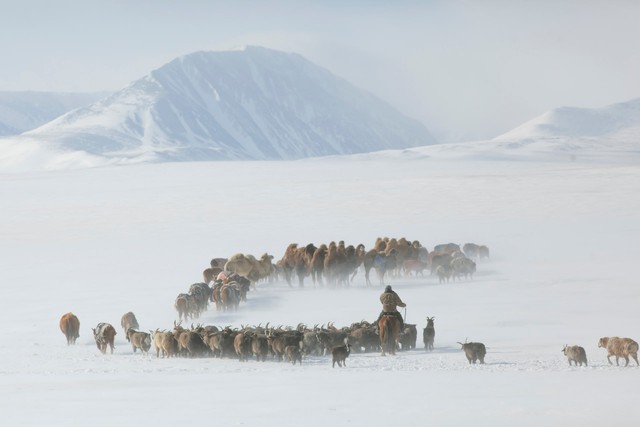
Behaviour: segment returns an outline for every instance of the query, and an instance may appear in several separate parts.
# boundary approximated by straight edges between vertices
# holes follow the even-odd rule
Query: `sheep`
[[[468,360],[469,364],[475,364],[478,359],[482,365],[484,363],[484,358],[486,354],[486,348],[484,344],[475,342],[463,343],[458,342],[462,347],[462,349],[465,353],[465,355]]]
[[[423,331],[423,340],[425,347],[425,351],[432,351],[434,346],[435,331],[434,324],[435,317],[426,317],[427,324]]]
[[[335,367],[336,362],[340,368],[346,365],[346,358],[350,355],[351,345],[347,343],[343,345],[333,347],[332,352],[332,367]]]
[[[610,365],[612,363],[610,359],[612,355],[616,357],[616,365],[619,366],[619,358],[623,356],[626,362],[625,366],[628,366],[629,362],[629,354],[635,360],[637,365],[640,365],[638,362],[637,352],[639,347],[637,342],[629,338],[609,337],[604,337],[599,339],[598,346],[600,348],[606,348],[608,352],[607,358]]]
[[[588,366],[586,355],[586,353],[583,347],[575,345],[573,346],[568,346],[566,344],[562,351],[565,356],[567,356],[568,361],[570,366],[572,361],[574,362],[576,366],[584,364]]]

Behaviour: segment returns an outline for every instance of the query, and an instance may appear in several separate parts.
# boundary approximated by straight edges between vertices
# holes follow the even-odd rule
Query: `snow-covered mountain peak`
[[[386,103],[294,53],[287,53],[248,45],[242,50],[218,52],[196,52],[175,59],[108,97],[83,108],[77,109],[27,134],[32,141],[43,141],[65,151],[82,151],[114,161],[143,161],[216,160],[293,159],[329,155],[339,155],[427,145],[436,142],[422,124],[399,113]]]

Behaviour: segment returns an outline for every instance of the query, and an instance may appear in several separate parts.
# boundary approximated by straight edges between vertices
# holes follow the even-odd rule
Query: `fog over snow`
[[[640,173],[637,163],[431,161],[426,158],[402,158],[390,153],[368,157],[279,162],[178,163],[8,174],[0,176],[0,197],[6,201],[0,213],[2,225],[0,281],[3,287],[0,311],[10,329],[0,344],[0,398],[6,425],[61,426],[159,424],[196,424],[313,426],[340,425],[371,426],[384,423],[456,426],[468,422],[483,426],[626,425],[640,414],[636,404],[639,368],[610,366],[596,341],[603,336],[626,336],[638,340],[637,250]],[[178,315],[172,305],[176,296],[198,280],[212,257],[226,257],[238,252],[259,255],[266,251],[278,260],[289,243],[327,243],[334,240],[371,247],[378,236],[415,238],[429,249],[446,242],[486,244],[491,250],[491,261],[478,262],[475,278],[440,285],[435,277],[390,277],[388,281],[407,303],[406,320],[422,331],[426,316],[436,316],[435,350],[426,354],[419,338],[417,349],[383,357],[376,353],[351,354],[344,368],[332,368],[329,356],[306,356],[301,366],[275,361],[241,363],[233,359],[159,359],[154,355],[134,354],[119,325],[121,314],[133,310],[143,330],[171,328]],[[236,312],[217,312],[212,305],[196,322],[220,326],[326,324],[333,321],[338,328],[364,319],[373,321],[379,312],[381,286],[365,287],[361,271],[348,289],[314,288],[309,278],[302,289],[281,283],[260,283]],[[101,355],[93,342],[91,329],[99,322],[111,322],[118,332],[114,354]],[[78,345],[68,346],[58,327],[60,316],[71,310],[81,319]],[[487,347],[486,364],[469,366],[457,342],[482,341]],[[590,366],[570,367],[561,351],[565,344],[584,346]]]

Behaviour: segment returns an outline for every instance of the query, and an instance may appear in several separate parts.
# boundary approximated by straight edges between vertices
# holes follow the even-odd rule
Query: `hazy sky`
[[[308,59],[384,99],[404,113],[422,121],[440,140],[477,139],[496,136],[556,106],[596,107],[640,97],[640,1],[607,0],[597,1],[525,1],[515,0],[493,1],[400,1],[309,1],[299,0],[265,1],[71,0],[0,0],[0,90],[88,91],[117,90],[178,56],[201,50],[222,50],[249,44],[300,53]]]

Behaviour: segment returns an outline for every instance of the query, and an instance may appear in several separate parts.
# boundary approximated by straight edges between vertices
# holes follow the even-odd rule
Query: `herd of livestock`
[[[490,259],[488,246],[467,243],[462,246],[452,243],[438,245],[430,252],[416,240],[410,241],[404,238],[377,238],[373,248],[367,251],[363,244],[347,245],[343,241],[317,245],[311,243],[301,247],[295,243],[288,245],[282,258],[274,263],[273,256],[265,253],[259,259],[252,255],[239,253],[227,258],[213,258],[207,268],[202,273],[203,281],[192,285],[187,293],[180,293],[175,302],[179,320],[197,319],[207,305],[207,301],[214,302],[218,310],[235,310],[247,297],[247,292],[261,281],[273,282],[283,280],[291,287],[294,281],[302,288],[306,278],[310,277],[314,286],[341,287],[350,285],[359,271],[364,271],[365,286],[372,286],[370,275],[371,269],[375,271],[380,284],[384,285],[387,276],[397,277],[401,275],[423,275],[426,270],[438,277],[440,283],[472,277],[476,270],[476,261]]]
[[[297,243],[288,246],[282,259],[273,264],[273,256],[265,254],[259,259],[249,255],[237,254],[229,258],[215,258],[211,260],[211,266],[203,271],[203,282],[193,284],[187,293],[180,293],[174,303],[179,317],[172,330],[141,331],[135,315],[130,311],[121,317],[121,327],[134,352],[150,353],[152,346],[157,357],[202,357],[235,358],[243,362],[255,357],[260,362],[269,358],[301,364],[303,356],[332,355],[332,365],[345,366],[346,358],[353,352],[385,352],[384,343],[377,324],[361,321],[338,329],[332,324],[312,327],[302,324],[292,327],[262,325],[237,328],[193,325],[189,329],[182,327],[182,322],[197,318],[213,301],[218,310],[237,309],[240,302],[246,301],[247,292],[261,280],[277,280],[282,277],[291,287],[294,278],[302,288],[305,278],[310,276],[315,286],[349,286],[359,269],[364,271],[366,285],[371,286],[369,275],[371,268],[376,271],[380,284],[384,284],[385,275],[421,274],[428,270],[442,282],[470,277],[476,272],[476,261],[489,258],[489,248],[468,242],[461,247],[453,243],[438,245],[430,252],[416,240],[378,238],[373,249],[366,251],[363,245],[345,246],[344,242],[298,247]],[[602,337],[597,346],[607,350],[609,365],[613,355],[618,365],[619,358],[624,358],[627,366],[631,356],[637,362],[638,343],[630,338]],[[113,353],[116,330],[111,324],[102,322],[92,329],[96,345],[103,354],[109,349]],[[415,324],[405,324],[404,329],[395,335],[391,352],[416,349],[418,331]],[[79,336],[80,320],[71,312],[61,316],[60,325],[69,345],[74,344]],[[484,363],[486,348],[482,342],[465,342],[460,344],[469,364]],[[562,351],[570,364],[587,365],[585,349],[579,346],[565,346]],[[433,351],[435,336],[434,317],[427,317],[427,326],[421,331],[425,351]]]
[[[380,351],[384,344],[375,325],[364,320],[339,329],[332,324],[312,327],[300,324],[295,327],[245,326],[239,328],[193,325],[188,330],[175,321],[172,330],[140,331],[138,322],[132,311],[122,315],[121,326],[134,352],[149,353],[152,347],[157,357],[200,357],[235,358],[242,362],[254,358],[258,361],[275,360],[302,364],[303,356],[332,355],[332,366],[346,366],[346,358],[353,352],[360,353]],[[612,364],[611,357],[615,356],[616,366],[622,357],[627,367],[631,356],[638,366],[638,343],[630,338],[602,337],[597,346],[607,350],[607,360]],[[116,330],[110,323],[99,323],[92,331],[98,349],[104,354],[109,350],[114,353]],[[67,313],[60,319],[60,327],[69,345],[74,344],[79,336],[80,321],[73,313]],[[405,324],[404,328],[396,338],[397,349],[402,351],[416,349],[418,332],[415,324]],[[486,355],[486,346],[479,342],[459,343],[469,364],[483,363]],[[564,346],[562,351],[566,356],[570,365],[588,365],[584,347],[576,346]],[[434,349],[435,334],[434,317],[427,317],[427,326],[421,331],[424,350],[429,352]],[[390,353],[395,354],[396,347]]]

